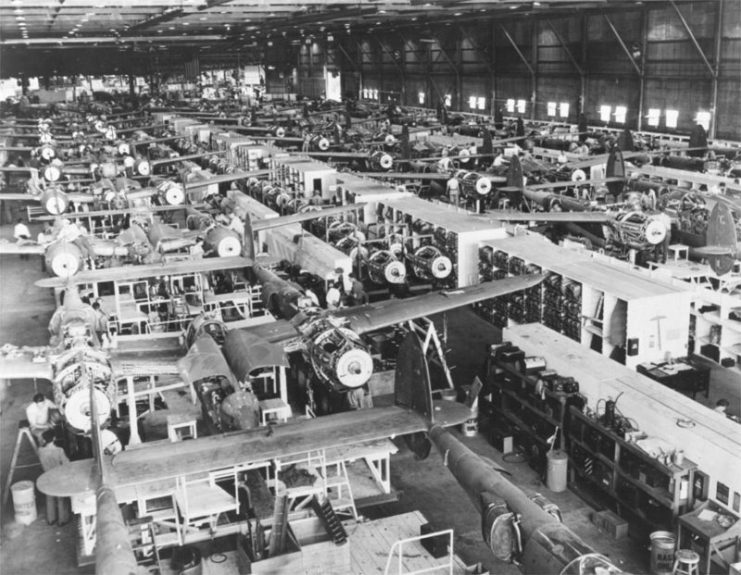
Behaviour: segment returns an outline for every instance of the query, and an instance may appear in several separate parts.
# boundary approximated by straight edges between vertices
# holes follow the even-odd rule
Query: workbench
[[[698,392],[704,393],[705,398],[709,398],[710,369],[689,358],[670,362],[653,363],[648,362],[637,365],[637,372],[642,374],[670,388],[683,393],[690,393],[693,400]]]

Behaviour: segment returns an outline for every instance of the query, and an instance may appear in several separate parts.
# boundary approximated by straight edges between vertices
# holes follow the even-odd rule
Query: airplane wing
[[[183,210],[189,207],[197,209],[203,207],[190,204],[186,205],[143,206],[139,207],[114,210],[106,210],[75,212],[71,212],[62,215],[72,218],[85,217],[117,216],[128,214],[144,214]],[[61,216],[46,215],[33,218],[37,221],[51,221],[56,219]]]
[[[37,281],[35,285],[44,288],[63,288],[69,285],[78,285],[108,281],[130,281],[134,279],[186,273],[205,273],[218,270],[238,269],[253,266],[253,260],[239,256],[219,257],[190,260],[165,264],[159,264],[129,265],[117,267],[82,271],[68,279],[57,277],[44,278]]]
[[[357,209],[363,208],[366,203],[358,203],[312,211],[303,212],[275,218],[264,219],[252,222],[252,228],[254,232],[274,228],[310,220],[342,214]]]
[[[180,161],[184,161],[214,156],[224,155],[227,151],[205,151],[203,152],[197,153],[170,158],[166,158],[155,160],[150,161],[150,164],[152,167],[171,163],[175,163]]]
[[[25,243],[27,244],[5,241],[0,241],[0,254],[34,255],[45,255],[45,247],[35,243]]]
[[[603,212],[523,212],[499,210],[490,210],[485,213],[488,218],[499,221],[513,221],[528,222],[532,221],[545,222],[568,222],[591,223],[602,223],[615,219]]]
[[[42,361],[34,361],[33,356],[26,353],[20,355],[7,355],[0,358],[0,380],[9,379],[40,379],[51,380],[52,376],[51,364],[44,357]]]
[[[379,178],[410,179],[436,180],[445,181],[449,180],[452,176],[451,174],[434,172],[427,173],[409,172],[361,172],[360,174],[364,176]],[[507,179],[505,176],[500,176],[477,172],[480,175],[489,179],[494,184],[501,184],[506,183]]]
[[[254,177],[258,177],[272,174],[271,170],[256,170],[258,171],[241,172],[237,172],[230,174],[226,174],[203,180],[191,182],[184,182],[184,187],[186,191],[196,188],[204,187],[216,184]]]
[[[35,196],[28,193],[4,193],[0,193],[0,201],[32,201],[39,202],[41,196]]]
[[[590,179],[575,181],[570,180],[545,183],[527,186],[527,189],[536,190],[556,189],[561,188],[567,188],[575,186],[590,185],[595,185],[612,182],[625,181],[626,178],[613,177],[615,178],[594,179]]]
[[[333,312],[333,315],[347,320],[351,329],[360,334],[405,322],[420,317],[443,312],[480,301],[511,293],[536,286],[546,278],[544,274],[532,274],[508,278],[461,288],[441,291],[404,299],[394,299]]]
[[[340,447],[428,430],[428,424],[423,416],[409,409],[395,406],[348,412],[279,425],[204,437],[187,441],[145,446],[146,448],[123,451],[110,459],[109,486],[115,490],[128,486],[228,468],[242,463],[263,461],[294,455],[325,448],[329,445]],[[68,463],[44,474],[38,480],[38,488],[47,495],[66,497],[97,489],[94,459]],[[461,424],[470,418],[470,409],[463,404],[447,401],[435,401],[434,406],[435,423],[445,426]]]

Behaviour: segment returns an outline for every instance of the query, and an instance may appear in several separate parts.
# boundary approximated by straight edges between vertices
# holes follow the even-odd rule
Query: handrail
[[[384,575],[389,575],[392,562],[395,552],[398,554],[398,562],[396,575],[416,575],[424,573],[429,573],[447,568],[449,575],[452,575],[453,571],[454,542],[452,529],[447,529],[439,531],[398,540],[393,544],[388,556],[384,571]],[[447,564],[442,564],[412,571],[403,571],[403,545],[425,539],[435,537],[440,535],[447,535],[449,539],[448,554]]]

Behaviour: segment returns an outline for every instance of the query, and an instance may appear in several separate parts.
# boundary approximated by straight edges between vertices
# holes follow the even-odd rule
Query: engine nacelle
[[[66,278],[73,276],[83,268],[84,257],[81,249],[74,243],[59,240],[49,245],[46,250],[45,255],[45,260],[46,266],[50,273],[59,277]]]
[[[374,283],[381,284],[402,284],[406,279],[406,269],[403,262],[399,261],[394,253],[388,250],[378,250],[368,258],[366,263],[369,277]]]
[[[407,257],[410,262],[415,275],[420,279],[431,280],[443,280],[448,278],[452,272],[453,267],[450,259],[446,256],[436,247],[432,245],[427,245],[419,248],[412,254]]]
[[[204,243],[205,248],[212,251],[220,257],[240,256],[241,252],[241,239],[238,233],[221,225],[217,225],[207,232]]]
[[[390,171],[393,167],[393,159],[391,155],[385,152],[381,151],[376,151],[371,154],[369,161],[370,167],[372,171]]]
[[[613,224],[619,242],[631,248],[638,249],[645,249],[660,244],[666,238],[667,232],[665,225],[659,220],[651,217],[641,212],[627,212],[618,216]]]
[[[40,202],[45,211],[51,215],[60,215],[66,212],[69,205],[69,198],[65,192],[58,186],[51,186],[41,193]]]
[[[487,177],[474,172],[470,172],[461,170],[455,173],[455,177],[459,180],[462,193],[467,196],[472,197],[478,197],[485,196],[491,192],[492,188],[491,180]]]
[[[338,326],[330,317],[311,318],[300,328],[305,337],[305,353],[310,361],[315,373],[319,378],[337,391],[347,391],[364,385],[369,379],[373,372],[373,361],[367,347],[356,333],[346,327]]]

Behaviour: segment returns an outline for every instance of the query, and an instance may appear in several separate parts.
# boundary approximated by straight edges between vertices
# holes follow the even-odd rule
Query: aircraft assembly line
[[[741,574],[741,133],[719,122],[726,109],[737,30],[726,24],[741,12],[719,0],[710,8],[688,0],[642,2],[389,2],[384,7],[313,2],[289,16],[280,2],[262,6],[232,0],[130,7],[146,19],[127,23],[116,44],[143,34],[132,54],[127,91],[85,76],[55,76],[73,87],[61,92],[47,75],[32,102],[28,74],[20,75],[21,95],[0,102],[0,430],[3,522],[0,570],[12,574],[410,573],[443,570],[451,574]],[[711,73],[703,85],[714,103],[678,128],[675,113],[655,108],[656,77],[671,83],[673,68],[654,77],[657,57],[680,43]],[[637,111],[611,103],[590,47],[606,33],[638,91]],[[134,74],[149,30],[166,23],[200,31],[162,37],[195,49],[193,59],[162,75],[171,62],[150,45],[146,77]],[[12,0],[20,37],[1,22],[3,56],[33,53],[24,23],[35,19],[36,3]],[[261,52],[260,65],[239,61],[250,28],[275,27],[266,39],[276,58]],[[546,68],[569,65],[582,81],[575,109]],[[78,26],[58,41],[107,50],[105,36],[78,35]],[[221,66],[205,37],[234,48],[237,65]],[[46,33],[67,24],[71,3],[59,2]],[[715,57],[706,55],[711,37],[694,38],[693,30],[716,30]],[[627,33],[625,22],[643,13],[639,32]],[[224,18],[225,37],[202,25]],[[522,22],[538,29],[526,49]],[[493,10],[490,34],[476,19]]]

